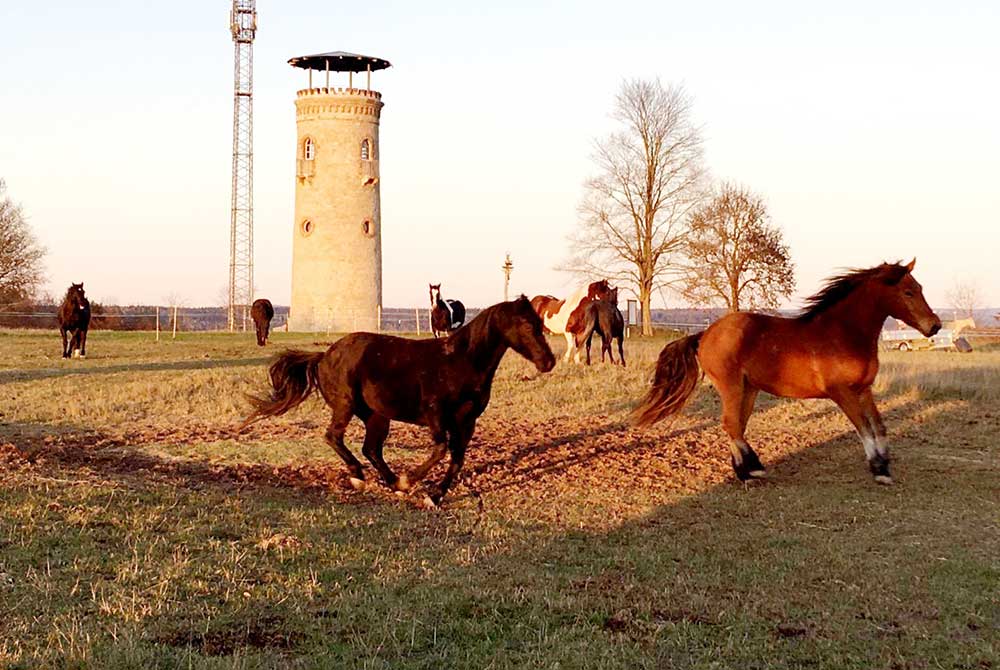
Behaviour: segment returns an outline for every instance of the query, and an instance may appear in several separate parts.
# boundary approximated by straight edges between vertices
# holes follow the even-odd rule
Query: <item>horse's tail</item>
[[[317,367],[326,352],[309,352],[297,350],[288,350],[282,354],[270,365],[269,372],[272,389],[268,398],[248,396],[254,410],[241,425],[239,430],[262,418],[282,415],[304,402],[318,386]]]
[[[697,387],[702,375],[697,356],[700,339],[703,333],[698,333],[672,342],[663,348],[658,358],[652,387],[642,401],[632,412],[630,418],[635,426],[646,427],[678,412],[687,404]]]

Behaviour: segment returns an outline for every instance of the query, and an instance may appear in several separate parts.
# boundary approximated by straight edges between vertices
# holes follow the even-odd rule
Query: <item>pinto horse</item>
[[[648,426],[681,410],[696,389],[703,370],[722,398],[722,425],[731,439],[732,465],[739,480],[766,476],[757,454],[745,440],[745,428],[759,390],[785,398],[831,398],[851,420],[861,438],[870,470],[878,484],[891,484],[886,430],[870,390],[878,371],[878,336],[888,315],[901,320],[929,338],[941,329],[941,321],[927,304],[920,285],[912,276],[915,260],[906,265],[885,263],[869,269],[853,270],[829,280],[819,292],[807,300],[805,311],[795,318],[783,318],[755,313],[740,312],[727,315],[702,332],[669,343],[659,354],[652,388],[631,416],[637,426]]]
[[[578,349],[586,342],[586,365],[592,364],[590,355],[593,336],[595,332],[600,335],[602,343],[601,360],[603,364],[606,352],[612,364],[615,364],[612,347],[613,342],[617,340],[622,368],[626,366],[623,348],[624,332],[624,318],[617,306],[618,302],[618,288],[613,288],[608,300],[593,300],[586,306],[585,320],[586,326],[583,332],[577,335],[575,343]]]
[[[465,320],[466,312],[463,302],[456,300],[445,300],[441,298],[441,284],[429,284],[431,308],[431,328],[435,339],[441,334],[447,334],[461,327]]]
[[[62,342],[62,358],[70,358],[75,352],[79,352],[79,358],[86,358],[86,343],[91,315],[90,304],[85,295],[82,282],[78,284],[71,284],[57,315]]]
[[[553,334],[563,334],[567,342],[567,350],[563,359],[567,363],[575,353],[575,362],[580,363],[580,354],[578,349],[576,336],[584,331],[586,327],[585,313],[587,305],[594,300],[608,299],[611,295],[611,288],[606,279],[588,284],[575,291],[568,299],[561,300],[549,295],[535,296],[531,302],[532,306],[542,319],[546,329]]]
[[[274,315],[273,304],[267,299],[261,298],[254,301],[251,307],[251,317],[255,325],[257,344],[264,347],[269,336],[270,323]]]
[[[438,506],[462,466],[477,420],[489,403],[493,378],[503,356],[510,347],[534,364],[540,372],[549,372],[556,362],[544,336],[542,322],[523,295],[517,300],[497,304],[481,312],[474,320],[445,339],[416,340],[370,333],[351,333],[333,344],[326,352],[286,351],[270,366],[271,393],[269,398],[250,398],[256,408],[242,426],[264,417],[282,415],[303,402],[317,388],[333,412],[325,440],[347,464],[351,485],[360,490],[366,487],[361,463],[344,444],[344,433],[354,415],[365,423],[366,432],[362,451],[387,486],[402,493],[421,480],[448,452],[450,465],[439,486],[424,501],[430,506]],[[409,474],[396,475],[383,460],[383,446],[392,420],[429,427],[435,445],[432,455]]]

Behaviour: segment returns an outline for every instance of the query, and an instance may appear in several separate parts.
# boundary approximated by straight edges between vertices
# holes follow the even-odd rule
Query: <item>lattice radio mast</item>
[[[231,14],[231,31],[234,44],[234,93],[232,171],[232,193],[228,314],[229,331],[234,331],[241,325],[243,331],[247,329],[250,307],[253,297],[253,108],[252,101],[253,79],[253,46],[257,25],[256,0],[233,0]]]

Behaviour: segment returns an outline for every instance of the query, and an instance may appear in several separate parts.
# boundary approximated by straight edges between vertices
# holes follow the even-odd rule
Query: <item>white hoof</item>
[[[428,510],[435,510],[439,509],[438,505],[432,500],[430,496],[425,495],[422,501],[423,507]]]
[[[398,494],[402,494],[410,489],[410,483],[407,475],[404,473],[398,476],[396,487]]]
[[[364,480],[354,477],[350,477],[349,480],[350,485],[357,491],[364,491],[366,488],[366,483]]]
[[[759,479],[765,479],[769,476],[765,470],[751,470],[748,474],[750,478]]]
[[[873,478],[875,482],[882,485],[891,485],[894,483],[891,476],[883,475],[877,475]]]

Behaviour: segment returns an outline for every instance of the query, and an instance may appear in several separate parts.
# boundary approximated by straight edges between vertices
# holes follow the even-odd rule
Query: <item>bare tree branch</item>
[[[685,241],[686,263],[682,293],[696,304],[722,304],[732,311],[757,308],[774,308],[794,290],[794,267],[780,229],[768,223],[769,216],[763,198],[744,187],[725,182],[713,192],[712,196],[690,214],[689,233]]]
[[[586,181],[578,228],[570,238],[571,256],[558,267],[586,278],[603,277],[626,284],[638,297],[642,306],[643,334],[651,334],[650,303],[653,290],[677,284],[683,274],[677,258],[684,247],[687,217],[699,201],[704,175],[701,129],[691,122],[691,100],[682,87],[674,85],[663,87],[659,81],[630,80],[623,83],[616,99],[612,117],[621,124],[621,130],[595,142],[592,157],[599,174]]]
[[[6,195],[6,183],[0,178],[0,305],[22,301],[32,297],[41,282],[42,262],[45,251],[38,243],[28,225],[21,208]]]

